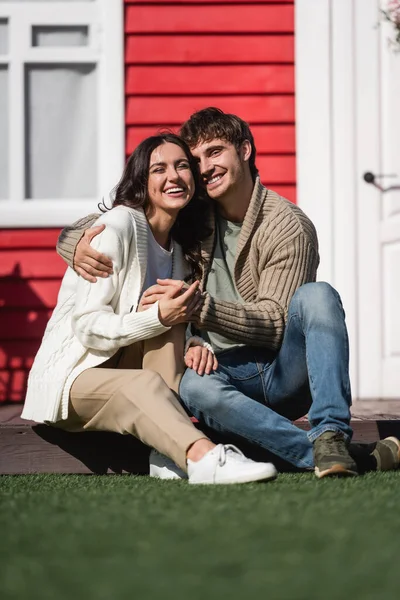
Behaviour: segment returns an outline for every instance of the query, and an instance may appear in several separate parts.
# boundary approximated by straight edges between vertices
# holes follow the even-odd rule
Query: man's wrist
[[[207,294],[204,292],[201,296],[201,298],[198,305],[196,309],[191,315],[189,319],[189,322],[196,324],[198,324],[201,320],[201,314],[203,310],[206,299]]]

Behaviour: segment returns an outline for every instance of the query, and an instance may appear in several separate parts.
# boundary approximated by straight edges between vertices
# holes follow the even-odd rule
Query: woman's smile
[[[164,143],[157,147],[152,153],[150,158],[148,188],[148,193],[149,203],[153,211],[160,211],[167,212],[171,210],[180,210],[192,199],[195,189],[195,183],[188,159],[182,148],[175,144],[171,143]],[[178,201],[171,203],[171,200]]]
[[[177,197],[175,198],[181,197],[185,194],[186,190],[184,187],[180,186],[176,186],[165,189],[164,191],[168,196]]]

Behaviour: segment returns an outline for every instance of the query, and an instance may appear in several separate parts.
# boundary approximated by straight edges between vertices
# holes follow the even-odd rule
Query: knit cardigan
[[[239,237],[234,268],[234,282],[244,302],[234,303],[220,300],[204,292],[204,303],[192,317],[196,328],[220,333],[240,343],[257,346],[262,346],[271,351],[277,351],[282,343],[289,303],[296,289],[305,283],[315,281],[319,260],[317,235],[313,224],[300,208],[263,186],[257,177]],[[91,215],[65,229],[59,238],[57,250],[68,263],[72,264],[75,248],[85,229],[92,225],[96,215]],[[211,211],[208,219],[211,235],[202,243],[202,254],[204,261],[202,268],[201,289],[205,291],[215,245],[215,212]]]
[[[242,226],[237,246],[234,267],[234,282],[244,303],[234,303],[220,300],[205,293],[205,300],[203,305],[194,316],[194,322],[197,328],[221,333],[239,343],[261,347],[277,352],[282,342],[290,300],[296,290],[305,283],[315,281],[319,259],[317,234],[313,224],[300,208],[262,185],[257,177],[249,205]],[[215,211],[210,214],[208,224],[212,233],[203,244],[202,251],[204,262],[202,281],[202,289],[206,288],[207,279],[211,264],[216,241],[215,230],[216,215]]]
[[[73,269],[68,268],[62,282],[56,307],[48,324],[42,342],[29,375],[27,393],[22,417],[39,422],[55,422],[68,416],[69,393],[73,382],[80,373],[103,362],[112,356],[119,348],[141,340],[158,336],[169,329],[160,322],[158,314],[158,302],[146,311],[136,312],[145,276],[147,259],[147,222],[142,210],[135,210],[120,206],[102,215],[95,224],[106,224],[105,230],[93,239],[92,245],[99,251],[110,257],[113,263],[113,274],[106,278],[98,278],[96,283],[89,283],[75,273]],[[188,274],[180,245],[173,243],[173,278],[182,279]]]

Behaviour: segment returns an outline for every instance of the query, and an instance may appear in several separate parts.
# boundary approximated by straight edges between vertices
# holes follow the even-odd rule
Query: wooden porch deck
[[[10,404],[0,406],[0,474],[57,473],[77,473],[88,474],[125,473],[146,474],[148,470],[148,457],[149,449],[133,437],[105,432],[70,433],[47,426],[27,422],[20,418],[21,405]],[[355,402],[352,421],[355,441],[368,443],[392,435],[400,438],[400,399],[391,401],[372,401]],[[308,419],[301,419],[295,423],[303,429],[308,429]]]

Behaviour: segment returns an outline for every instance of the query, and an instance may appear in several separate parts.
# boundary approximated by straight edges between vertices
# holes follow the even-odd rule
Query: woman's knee
[[[139,394],[144,397],[156,394],[158,394],[165,389],[166,393],[169,389],[161,375],[157,372],[150,369],[144,369],[140,371],[133,371],[130,377],[125,377],[121,384],[120,391],[129,398],[131,397],[135,397]]]

